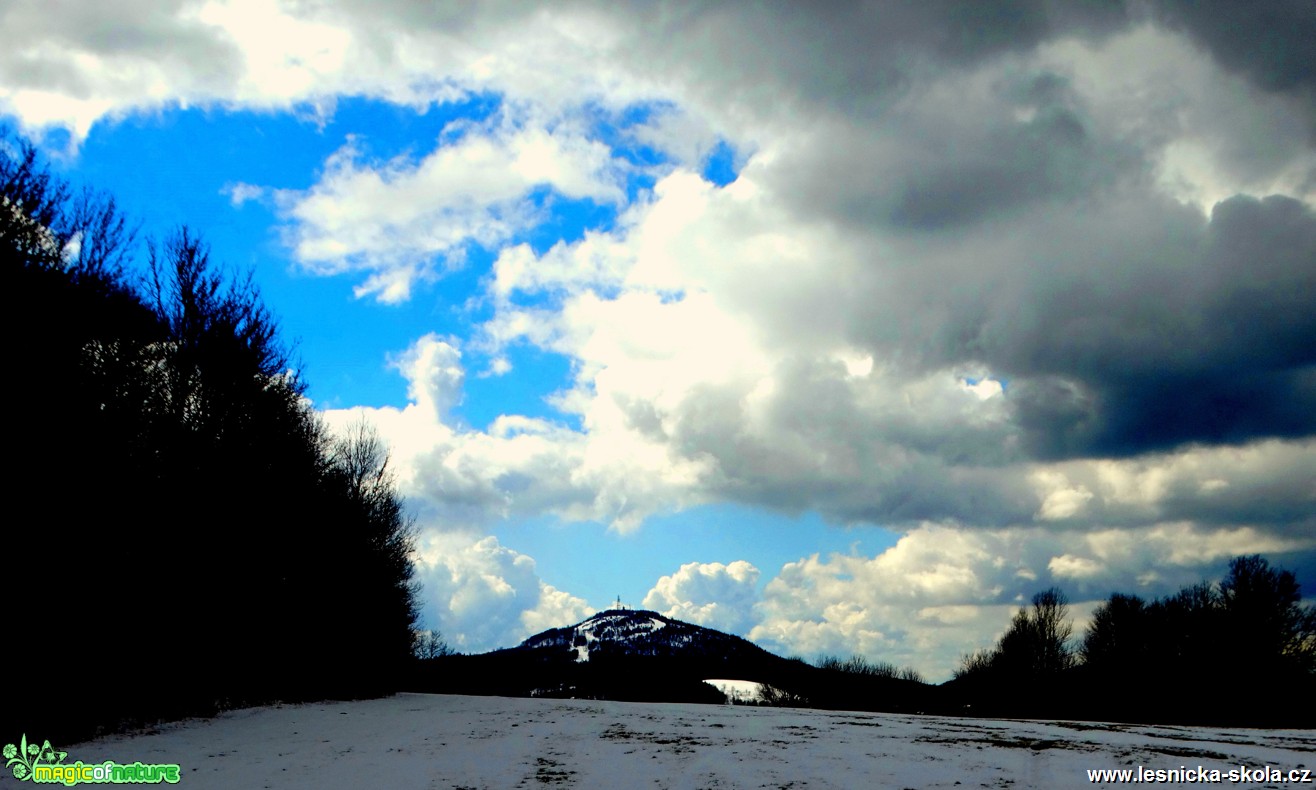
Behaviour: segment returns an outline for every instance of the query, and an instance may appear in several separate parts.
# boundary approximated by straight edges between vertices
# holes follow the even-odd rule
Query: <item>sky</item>
[[[745,636],[783,655],[860,654],[946,679],[965,653],[993,644],[1018,606],[1052,585],[1067,593],[1079,625],[1113,591],[1156,597],[1223,574],[1230,557],[1260,552],[1316,592],[1316,50],[1316,7],[1309,3],[1072,2],[682,3],[437,3],[400,0],[125,0],[111,4],[19,0],[0,6],[0,123],[36,142],[62,177],[107,191],[157,244],[186,223],[234,273],[252,272],[328,425],[368,420],[389,444],[399,486],[415,516],[424,623],[464,652],[503,647],[621,601]]]

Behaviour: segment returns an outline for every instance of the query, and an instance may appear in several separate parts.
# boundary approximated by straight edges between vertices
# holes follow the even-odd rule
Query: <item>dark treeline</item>
[[[703,681],[714,678],[750,680],[764,684],[764,699],[751,704],[842,710],[913,712],[934,710],[938,688],[910,679],[883,674],[856,673],[813,666],[798,659],[787,659],[762,651],[730,657],[696,651],[670,654],[627,654],[620,650],[591,657],[587,662],[577,662],[573,654],[563,650],[513,648],[476,655],[450,655],[418,662],[407,689],[421,692],[656,702],[699,702],[720,704],[726,701],[724,694]]]
[[[815,664],[821,669],[846,675],[908,680],[920,683],[924,682],[922,675],[912,667],[899,668],[888,662],[870,661],[862,656],[855,655],[845,660],[835,656],[821,656]]]
[[[608,615],[618,623],[595,625],[591,642],[571,628],[550,629],[520,646],[481,655],[447,655],[439,649],[417,664],[406,686],[415,691],[648,701],[723,701],[703,679],[720,678],[754,681],[766,687],[756,704],[829,709],[981,716],[1257,726],[1314,726],[1316,718],[1309,701],[1316,697],[1316,612],[1302,606],[1298,579],[1257,555],[1233,559],[1223,582],[1193,585],[1170,597],[1149,601],[1117,592],[1098,608],[1083,639],[1076,639],[1066,596],[1055,588],[1036,594],[1030,606],[1019,609],[995,647],[965,656],[955,678],[937,687],[923,682],[916,671],[862,658],[822,657],[814,666],[798,658],[779,657],[737,637],[665,618],[666,628],[632,633],[634,622],[663,617],[653,612]],[[578,648],[589,644],[589,661],[578,661]]]
[[[225,275],[210,261],[205,244],[185,228],[161,244],[139,245],[110,198],[73,191],[43,168],[31,146],[0,134],[0,263],[6,336],[11,337],[6,390],[13,454],[7,477],[12,515],[5,519],[0,590],[10,655],[0,732],[65,742],[109,728],[275,700],[362,696],[389,692],[410,653],[417,604],[410,562],[411,527],[395,492],[380,443],[364,424],[348,439],[333,439],[303,398],[304,388],[251,281]]]
[[[519,646],[479,655],[438,655],[418,661],[408,686],[411,691],[666,702],[725,702],[725,695],[704,681],[718,678],[752,681],[763,685],[763,697],[752,704],[898,712],[929,710],[935,703],[937,689],[922,682],[914,671],[861,659],[824,659],[815,667],[798,658],[782,658],[742,638],[644,610],[604,611],[589,618],[589,636],[575,627],[550,629],[532,637]],[[579,660],[584,649],[589,660]]]
[[[1316,723],[1310,701],[1316,698],[1316,611],[1301,605],[1300,587],[1293,573],[1271,567],[1267,560],[1255,555],[1233,559],[1226,578],[1218,584],[1200,583],[1166,598],[1145,601],[1137,596],[1115,593],[1098,608],[1082,641],[1072,640],[1066,597],[1056,588],[1035,595],[1031,608],[1020,609],[995,648],[966,656],[955,679],[944,686],[952,700],[974,714],[1264,726],[1309,726]]]

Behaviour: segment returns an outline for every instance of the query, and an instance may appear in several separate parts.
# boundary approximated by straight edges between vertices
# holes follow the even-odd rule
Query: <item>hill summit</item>
[[[758,704],[808,705],[825,708],[907,711],[935,710],[935,688],[914,681],[878,676],[863,676],[813,667],[799,659],[784,659],[738,636],[677,620],[650,610],[615,607],[597,613],[573,625],[549,629],[529,637],[517,646],[475,655],[452,655],[424,661],[416,669],[410,683],[411,689],[425,692],[666,702],[727,702],[728,694],[708,683],[753,685],[759,688]]]
[[[423,691],[546,697],[566,697],[639,701],[724,702],[727,696],[703,680],[711,678],[763,683],[796,669],[796,664],[776,656],[738,636],[677,620],[653,611],[616,607],[597,613],[574,625],[550,629],[529,637],[519,645],[478,655],[452,655],[418,668],[412,687]]]
[[[551,654],[569,653],[576,662],[637,656],[694,659],[716,659],[729,663],[760,662],[772,656],[766,651],[742,638],[712,629],[673,619],[653,611],[612,608],[597,613],[575,625],[547,630],[526,639],[515,650],[544,651]]]

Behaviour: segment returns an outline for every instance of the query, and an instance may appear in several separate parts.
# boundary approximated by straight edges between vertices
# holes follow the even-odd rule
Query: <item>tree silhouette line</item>
[[[871,661],[863,656],[857,654],[843,660],[840,656],[822,655],[817,660],[814,665],[825,671],[854,676],[905,680],[921,683],[925,682],[921,674],[912,667],[899,668],[890,662],[880,661]]]
[[[19,666],[0,687],[0,732],[27,732],[64,742],[113,728],[280,700],[365,696],[391,692],[413,649],[418,599],[410,558],[413,528],[395,488],[381,440],[363,423],[344,437],[332,436],[305,399],[306,387],[251,279],[229,276],[210,260],[207,246],[187,227],[162,242],[142,245],[111,199],[91,191],[76,192],[47,170],[30,144],[3,133],[0,137],[0,265],[8,354],[11,517],[5,519],[0,595],[10,651]]]
[[[915,670],[861,657],[822,656],[812,664],[799,657],[784,658],[712,629],[678,623],[631,640],[624,625],[594,644],[587,662],[578,661],[577,648],[585,644],[568,628],[550,629],[516,647],[475,655],[453,654],[435,637],[425,640],[407,689],[425,692],[677,702],[721,702],[726,698],[702,680],[728,677],[762,684],[758,698],[733,701],[737,704],[973,716],[1232,725],[1311,727],[1316,721],[1309,702],[1316,690],[1316,613],[1302,606],[1297,577],[1256,555],[1235,558],[1220,584],[1203,583],[1151,602],[1117,592],[1099,606],[1083,638],[1076,638],[1068,600],[1059,588],[1044,590],[1016,612],[995,646],[966,655],[952,681],[931,686]]]
[[[963,711],[988,715],[1037,716],[1136,721],[1165,721],[1278,726],[1310,726],[1314,720],[1309,701],[1316,697],[1316,610],[1302,605],[1300,587],[1293,572],[1272,567],[1262,556],[1235,557],[1220,584],[1199,583],[1164,598],[1147,601],[1135,595],[1114,593],[1096,609],[1083,639],[1073,640],[1066,596],[1055,587],[1035,595],[1031,607],[1019,609],[995,647],[967,655],[947,688]]]

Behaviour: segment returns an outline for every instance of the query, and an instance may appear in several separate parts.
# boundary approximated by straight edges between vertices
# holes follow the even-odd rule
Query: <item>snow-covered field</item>
[[[1087,768],[1271,767],[1285,769],[1316,766],[1316,732],[984,720],[770,708],[405,694],[383,700],[281,706],[232,712],[213,719],[164,726],[157,731],[56,747],[69,750],[65,762],[179,763],[184,788],[528,788],[548,786],[592,788],[1044,788],[1114,786],[1088,783]],[[1302,787],[1297,783],[1245,782],[1230,787]]]

